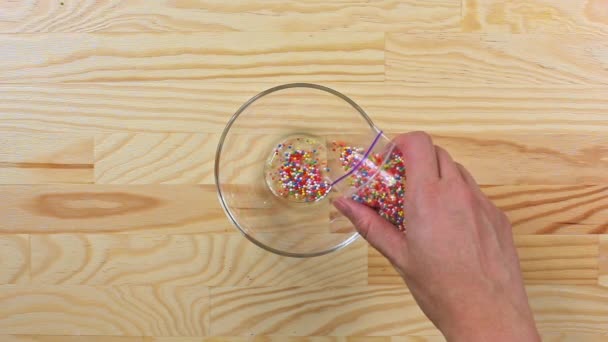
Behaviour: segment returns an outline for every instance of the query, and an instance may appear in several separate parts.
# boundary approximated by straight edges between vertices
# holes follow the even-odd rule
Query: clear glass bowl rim
[[[307,88],[320,90],[336,96],[343,100],[355,109],[376,133],[381,132],[375,125],[371,119],[367,114],[360,106],[347,96],[340,92],[328,87],[317,84],[309,83],[289,83],[276,86],[265,90],[254,96],[242,105],[233,115],[228,122],[223,131],[218,144],[215,157],[214,174],[218,198],[223,209],[226,215],[235,227],[251,242],[265,250],[282,256],[304,258],[324,255],[338,250],[347,246],[356,240],[361,235],[354,233],[351,237],[332,247],[325,250],[307,253],[295,253],[274,248],[263,243],[252,236],[244,229],[240,225],[226,202],[222,192],[219,178],[220,174],[220,162],[223,145],[231,127],[241,114],[253,103],[265,96],[281,90],[292,88]]]

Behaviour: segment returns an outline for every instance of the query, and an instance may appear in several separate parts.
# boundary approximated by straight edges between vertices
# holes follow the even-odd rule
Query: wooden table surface
[[[314,259],[292,259],[269,254],[243,239],[227,221],[215,196],[212,165],[220,131],[239,105],[261,90],[285,82],[299,81],[323,83],[347,94],[367,110],[378,125],[394,133],[419,129],[428,131],[476,176],[485,191],[511,217],[528,292],[538,325],[546,341],[608,341],[608,0],[101,0],[27,1],[1,0],[0,9],[0,341],[105,341],[136,342],[251,341],[314,341],[443,341],[388,263],[362,241],[336,253]]]

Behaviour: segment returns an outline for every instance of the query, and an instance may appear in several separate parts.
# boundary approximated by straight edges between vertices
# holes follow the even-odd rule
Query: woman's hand
[[[540,341],[523,284],[517,253],[514,246],[510,222],[502,211],[497,208],[482,192],[471,175],[462,165],[455,163],[446,150],[433,145],[431,138],[426,133],[416,132],[399,136],[393,141],[404,155],[407,171],[405,208],[407,233],[403,234],[371,209],[349,199],[342,198],[335,201],[335,206],[350,219],[363,237],[389,260],[404,279],[417,302],[425,313],[450,341]]]

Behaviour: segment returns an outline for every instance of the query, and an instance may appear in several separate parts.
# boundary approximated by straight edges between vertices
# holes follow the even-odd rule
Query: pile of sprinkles
[[[331,188],[330,184],[326,179],[325,172],[329,171],[326,161],[320,159],[321,156],[325,157],[325,148],[317,140],[305,137],[300,137],[288,140],[277,145],[269,162],[269,167],[267,167],[267,182],[270,177],[270,185],[271,189],[277,196],[297,202],[315,202],[325,197]]]
[[[333,142],[332,151],[339,152],[339,160],[345,172],[350,172],[354,167],[358,167],[348,178],[350,185],[358,189],[352,196],[353,200],[360,202],[377,211],[379,215],[391,222],[401,231],[405,231],[404,203],[405,191],[405,167],[403,156],[399,150],[395,148],[388,156],[384,164],[383,156],[377,153],[371,153],[366,160],[361,160],[365,154],[364,148],[348,146],[341,142]]]
[[[399,150],[393,149],[384,161],[384,154],[374,153],[366,154],[366,149],[334,141],[331,145],[331,152],[336,156],[343,169],[344,181],[356,190],[351,199],[366,205],[378,212],[378,214],[395,225],[398,230],[405,231],[404,199],[405,195],[405,166],[403,156]],[[327,148],[316,139],[304,135],[300,135],[283,140],[274,148],[266,166],[266,180],[272,192],[279,197],[292,201],[309,203],[318,201],[326,197],[332,188],[329,176],[330,169],[327,164]]]

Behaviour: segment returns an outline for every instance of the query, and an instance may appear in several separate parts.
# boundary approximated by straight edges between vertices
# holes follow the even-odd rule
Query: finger
[[[449,179],[459,177],[461,177],[461,173],[450,155],[446,150],[439,146],[435,146],[439,168],[440,176],[443,179]]]
[[[413,184],[417,184],[435,181],[439,179],[439,172],[436,152],[432,140],[428,134],[423,132],[410,132],[412,133],[403,134],[395,138],[393,142],[403,154],[406,163],[408,180]]]
[[[403,249],[406,248],[406,242],[405,235],[397,230],[391,223],[380,216],[372,209],[351,199],[343,198],[338,198],[333,202],[335,207],[345,216],[350,220],[361,235],[367,241],[394,264],[403,265]]]

